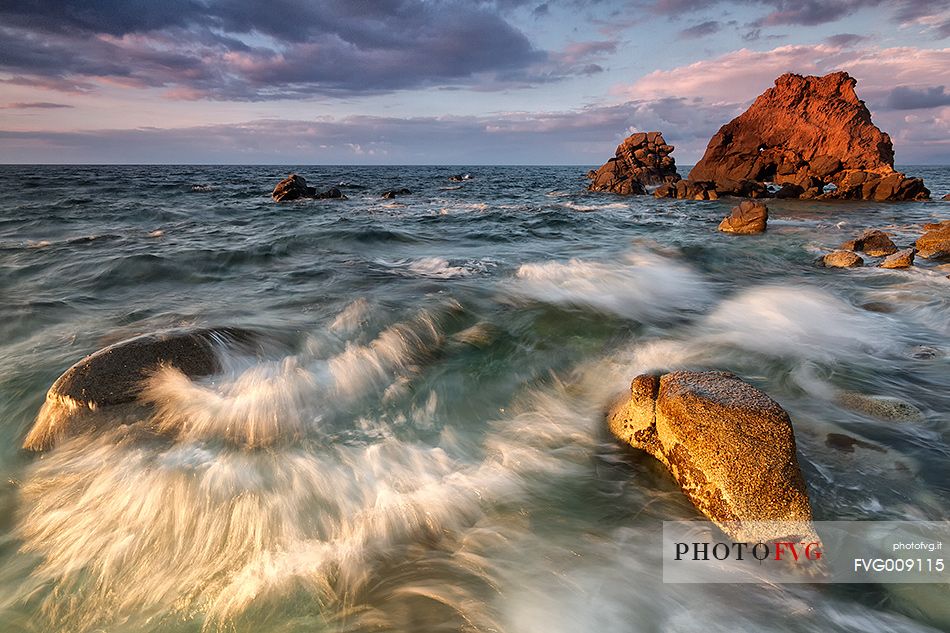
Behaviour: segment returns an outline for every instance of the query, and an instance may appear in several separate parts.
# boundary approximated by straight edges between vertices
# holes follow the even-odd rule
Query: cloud
[[[950,14],[946,0],[733,0],[731,4],[737,4],[764,11],[762,15],[750,22],[753,27],[792,25],[812,26],[835,22],[865,10],[883,8],[888,9],[900,24],[936,22],[935,30],[945,38],[950,32]],[[720,5],[727,4],[727,0],[641,0],[639,6],[656,14],[677,17],[695,13],[700,14]]]
[[[678,36],[682,39],[693,39],[700,38],[717,33],[721,30],[722,26],[720,22],[716,21],[706,21],[680,31]]]
[[[827,37],[824,42],[833,47],[851,47],[863,42],[867,41],[870,37],[861,35],[849,33],[840,33]]]
[[[0,107],[3,109],[53,109],[72,108],[72,105],[49,102],[13,102]]]
[[[902,110],[925,109],[950,105],[950,93],[945,93],[945,85],[918,89],[902,86],[893,89],[887,97],[884,103],[887,108],[895,110]]]
[[[120,0],[66,0],[56,3],[15,0],[0,5],[0,70],[35,81],[93,84],[105,81],[131,86],[167,87],[177,95],[216,99],[253,100],[320,95],[370,94],[430,86],[490,83],[497,75],[520,76],[522,80],[562,78],[572,73],[559,67],[555,58],[533,46],[524,34],[490,7],[459,0],[383,0],[361,3],[357,11],[349,0],[281,0],[278,6],[247,0],[145,2]]]

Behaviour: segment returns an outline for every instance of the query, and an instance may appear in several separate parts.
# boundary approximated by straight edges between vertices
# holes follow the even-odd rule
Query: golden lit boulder
[[[666,466],[692,503],[727,534],[737,541],[767,540],[791,536],[814,537],[811,506],[797,460],[795,437],[788,414],[768,395],[729,372],[710,371],[704,372],[678,371],[659,376],[642,374],[632,381],[630,393],[613,406],[608,415],[608,427],[616,437],[650,454]]]

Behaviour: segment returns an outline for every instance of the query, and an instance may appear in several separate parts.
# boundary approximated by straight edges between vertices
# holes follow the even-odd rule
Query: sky
[[[950,164],[950,0],[153,0],[3,0],[0,4],[0,163],[380,164],[599,164],[611,156],[618,142],[634,131],[662,130],[681,166],[696,163],[716,129],[739,114],[784,72],[818,75],[844,69],[858,80],[857,89],[879,127],[891,135],[899,164]]]

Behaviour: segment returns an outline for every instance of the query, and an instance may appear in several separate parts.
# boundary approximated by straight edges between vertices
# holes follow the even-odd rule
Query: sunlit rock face
[[[592,179],[589,190],[615,193],[625,195],[646,193],[645,187],[675,182],[680,180],[672,154],[674,147],[667,144],[660,132],[638,132],[628,137],[617,147],[615,155],[599,168],[591,171],[587,176]]]
[[[710,141],[703,157],[690,172],[689,180],[714,182],[719,191],[734,188],[734,183],[753,182],[772,182],[778,185],[793,185],[802,190],[798,197],[882,200],[917,200],[929,198],[929,192],[920,178],[909,178],[894,169],[894,152],[890,137],[873,124],[869,110],[855,92],[856,80],[845,72],[837,72],[821,77],[786,74],[779,77],[774,86],[760,95],[748,110],[721,128]],[[829,184],[836,185],[833,191],[823,190]],[[787,194],[798,189],[786,188]]]
[[[811,534],[811,507],[797,460],[795,438],[789,416],[778,404],[763,392],[728,372],[701,372],[679,371],[661,375],[641,375],[633,380],[629,397],[622,398],[609,412],[608,421],[611,432],[620,439],[651,454],[668,468],[686,495],[698,509],[737,541]]]

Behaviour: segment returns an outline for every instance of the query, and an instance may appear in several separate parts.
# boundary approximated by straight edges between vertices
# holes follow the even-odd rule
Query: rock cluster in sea
[[[667,144],[660,132],[637,132],[626,138],[617,148],[614,156],[598,169],[589,171],[587,175],[592,181],[587,188],[592,191],[600,191],[621,194],[642,194],[646,192],[645,187],[667,183],[673,183],[681,179],[677,172],[672,154],[674,147]]]
[[[323,192],[318,192],[316,188],[308,186],[304,177],[294,174],[292,174],[276,185],[272,193],[272,198],[277,202],[297,200],[298,199],[340,199],[344,200],[348,198],[337,188],[333,187]]]
[[[780,76],[745,112],[722,127],[710,140],[704,155],[685,180],[681,180],[673,168],[672,147],[664,144],[665,153],[637,155],[641,135],[631,136],[617,149],[617,156],[589,176],[595,180],[588,189],[624,194],[645,193],[644,184],[662,184],[653,191],[656,197],[708,200],[727,195],[754,198],[768,197],[812,199],[858,199],[884,201],[929,199],[930,193],[920,178],[908,177],[894,169],[894,154],[891,138],[872,123],[870,112],[854,90],[856,80],[845,72],[835,72],[822,77],[787,74]],[[656,167],[658,155],[672,170],[655,174],[644,169]],[[773,194],[767,185],[779,188]]]

